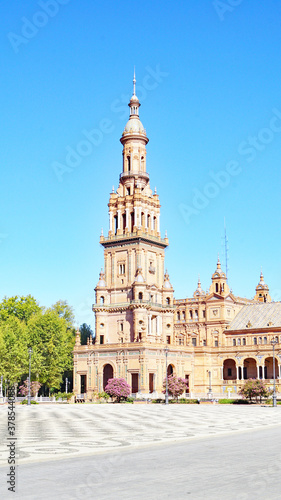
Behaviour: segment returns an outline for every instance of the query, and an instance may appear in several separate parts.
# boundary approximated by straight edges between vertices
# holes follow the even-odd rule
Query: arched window
[[[236,346],[236,339],[233,339],[233,346]]]
[[[237,340],[237,345],[241,345],[241,340],[239,337]]]
[[[170,305],[170,299],[168,296],[166,299],[166,304],[169,305]]]
[[[177,320],[180,321],[180,313],[178,310],[177,315]]]
[[[260,344],[262,344],[262,337],[259,337],[258,342]]]
[[[100,299],[100,304],[104,304],[104,300],[105,302],[104,296],[101,296]]]
[[[215,286],[216,290],[216,292],[217,294],[219,290],[219,286],[217,282],[216,284],[216,288]]]
[[[131,160],[130,156],[127,156],[127,160],[128,172],[130,172],[131,168]]]
[[[255,336],[253,340],[254,345],[257,345],[257,339]]]
[[[267,344],[267,337],[264,337],[264,344]]]
[[[243,345],[246,345],[246,338],[243,338]]]
[[[189,312],[190,319],[193,319],[193,312],[191,309]]]
[[[140,301],[141,300],[143,299],[143,293],[141,292],[140,291],[138,296]]]

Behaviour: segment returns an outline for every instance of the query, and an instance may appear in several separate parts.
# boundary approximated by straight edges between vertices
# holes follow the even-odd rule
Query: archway
[[[269,357],[265,359],[265,379],[273,379],[273,357]],[[276,357],[275,360],[275,378],[277,378],[279,374],[278,369],[278,363]]]
[[[223,364],[223,379],[226,380],[236,380],[236,364],[234,360],[232,359],[226,359]]]
[[[172,364],[169,364],[167,370],[167,376],[170,377],[168,376],[173,375],[173,373],[174,369]]]
[[[103,389],[104,391],[109,379],[113,378],[113,368],[110,364],[106,364],[103,369]]]
[[[244,369],[243,367],[244,375],[244,379],[254,378],[254,379],[258,378],[257,370],[257,366],[256,361],[254,358],[246,358],[244,361]]]

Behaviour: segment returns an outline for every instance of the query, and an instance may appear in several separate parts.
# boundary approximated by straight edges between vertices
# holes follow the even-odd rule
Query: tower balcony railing
[[[135,232],[121,234],[117,235],[115,234],[107,237],[103,236],[102,239],[103,242],[111,241],[122,240],[126,238],[130,239],[134,237],[143,237],[147,239],[152,240],[156,242],[159,242],[167,244],[167,238],[164,239],[160,237],[153,235],[149,234],[148,232],[144,232],[144,231],[139,230]]]
[[[157,308],[165,308],[163,309],[169,308],[174,309],[176,306],[169,304],[163,304],[154,302],[147,300],[137,299],[139,300],[130,300],[127,302],[118,303],[112,304],[93,304],[93,308],[103,308],[110,309],[118,307],[127,307],[131,305],[137,304],[141,304],[146,305]]]
[[[123,179],[127,177],[138,176],[138,177],[142,177],[148,180],[149,180],[149,174],[147,172],[139,171],[128,171],[121,173],[119,177],[119,180]]]

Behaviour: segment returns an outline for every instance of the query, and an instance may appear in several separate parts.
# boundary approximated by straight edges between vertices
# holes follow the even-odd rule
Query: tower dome
[[[135,73],[134,71],[133,88],[133,94],[128,105],[130,108],[130,116],[128,121],[124,129],[121,140],[121,142],[123,145],[127,138],[133,136],[144,139],[146,144],[148,142],[148,138],[147,138],[145,129],[139,117],[139,111],[140,103],[138,98],[136,95],[136,82]]]

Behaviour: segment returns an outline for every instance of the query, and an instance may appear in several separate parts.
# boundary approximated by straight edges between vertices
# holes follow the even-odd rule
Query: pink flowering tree
[[[168,376],[168,394],[174,398],[178,399],[179,396],[183,394],[186,390],[188,386],[188,381],[182,378],[175,375],[172,375]],[[163,382],[163,394],[165,394],[166,390],[166,377]]]
[[[248,379],[239,393],[243,398],[249,400],[250,402],[254,399],[261,402],[263,400],[261,399],[266,399],[270,397],[271,396],[273,391],[267,388],[265,384],[262,380],[256,379]]]
[[[31,384],[30,388],[31,396],[34,397],[36,396],[42,384],[40,382],[36,381],[32,381]],[[23,396],[27,396],[29,392],[29,388],[28,379],[23,382],[23,383],[24,384],[19,387],[19,393]]]
[[[125,379],[121,378],[111,378],[113,379],[109,379],[107,384],[105,388],[105,392],[111,396],[113,398],[119,403],[122,399],[125,399],[130,395],[131,389],[130,385],[127,383]]]

